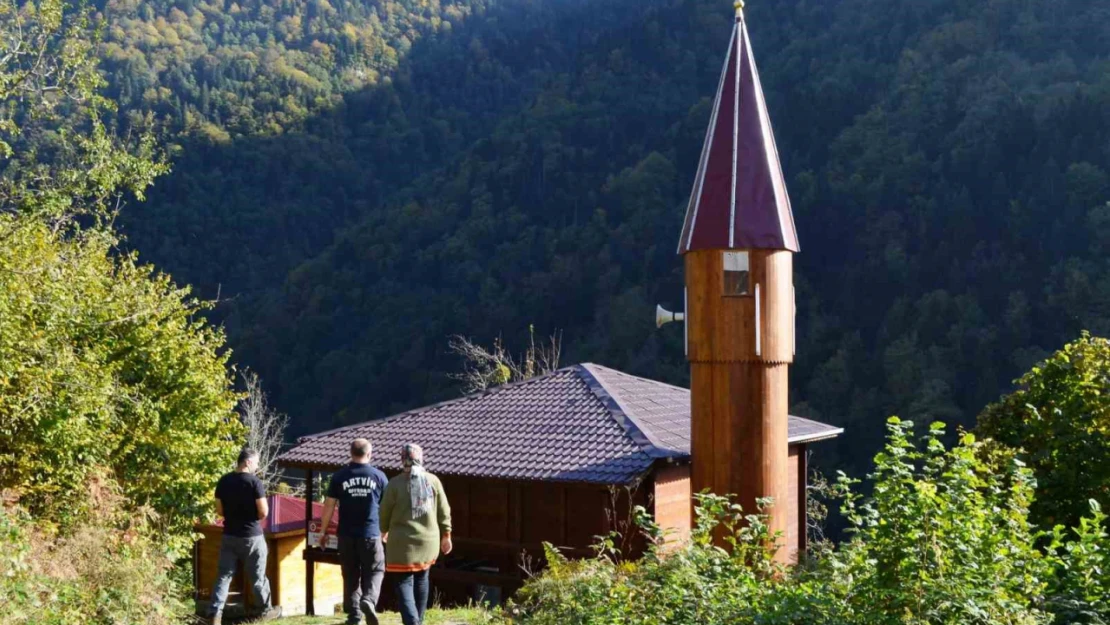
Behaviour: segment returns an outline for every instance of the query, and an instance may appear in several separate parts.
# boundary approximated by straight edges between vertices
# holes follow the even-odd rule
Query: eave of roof
[[[788,418],[792,420],[800,420],[819,425],[824,427],[821,431],[794,435],[788,437],[788,444],[805,444],[829,440],[837,437],[844,433],[844,429],[798,417],[792,415]]]

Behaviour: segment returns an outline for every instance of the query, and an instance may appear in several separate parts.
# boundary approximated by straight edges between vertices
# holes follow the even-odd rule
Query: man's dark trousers
[[[368,623],[376,623],[376,607],[385,571],[385,562],[383,546],[380,538],[362,538],[339,536],[338,543],[344,587],[344,610],[347,615],[347,622],[351,624],[359,623],[363,615],[367,616]]]

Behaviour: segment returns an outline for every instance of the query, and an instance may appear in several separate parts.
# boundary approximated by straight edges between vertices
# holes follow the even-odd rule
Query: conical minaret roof
[[[735,23],[718,88],[678,249],[680,254],[699,249],[783,249],[798,253],[799,247],[789,199],[742,9],[742,3],[738,3]]]

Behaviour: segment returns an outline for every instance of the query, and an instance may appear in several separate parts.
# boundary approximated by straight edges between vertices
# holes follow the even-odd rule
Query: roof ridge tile
[[[677,457],[681,455],[673,450],[666,449],[657,443],[626,408],[620,400],[619,395],[614,389],[608,387],[594,372],[593,367],[600,367],[592,363],[584,363],[579,367],[580,374],[593,394],[609,409],[609,416],[621,426],[627,436],[652,458],[662,458]],[[601,367],[611,371],[616,371],[607,368]]]

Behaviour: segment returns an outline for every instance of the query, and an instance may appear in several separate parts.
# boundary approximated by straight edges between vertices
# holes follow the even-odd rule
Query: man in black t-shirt
[[[350,447],[351,463],[332,476],[322,517],[322,529],[328,527],[337,503],[339,507],[339,524],[337,534],[344,588],[344,606],[348,625],[358,625],[364,615],[369,625],[378,625],[376,606],[385,570],[385,562],[379,523],[379,506],[387,478],[379,469],[370,465],[371,445],[368,440],[361,438],[353,440]]]
[[[261,524],[268,515],[269,511],[264,485],[253,473],[257,470],[259,457],[257,452],[245,447],[239,454],[236,470],[223,476],[218,482],[215,493],[217,513],[224,518],[223,534],[218,562],[218,574],[214,585],[209,613],[212,625],[221,625],[223,608],[226,602],[230,584],[240,561],[245,563],[245,568],[256,598],[263,608],[261,615],[262,620],[269,620],[281,616],[281,609],[272,607],[269,583],[265,575],[268,551]]]

